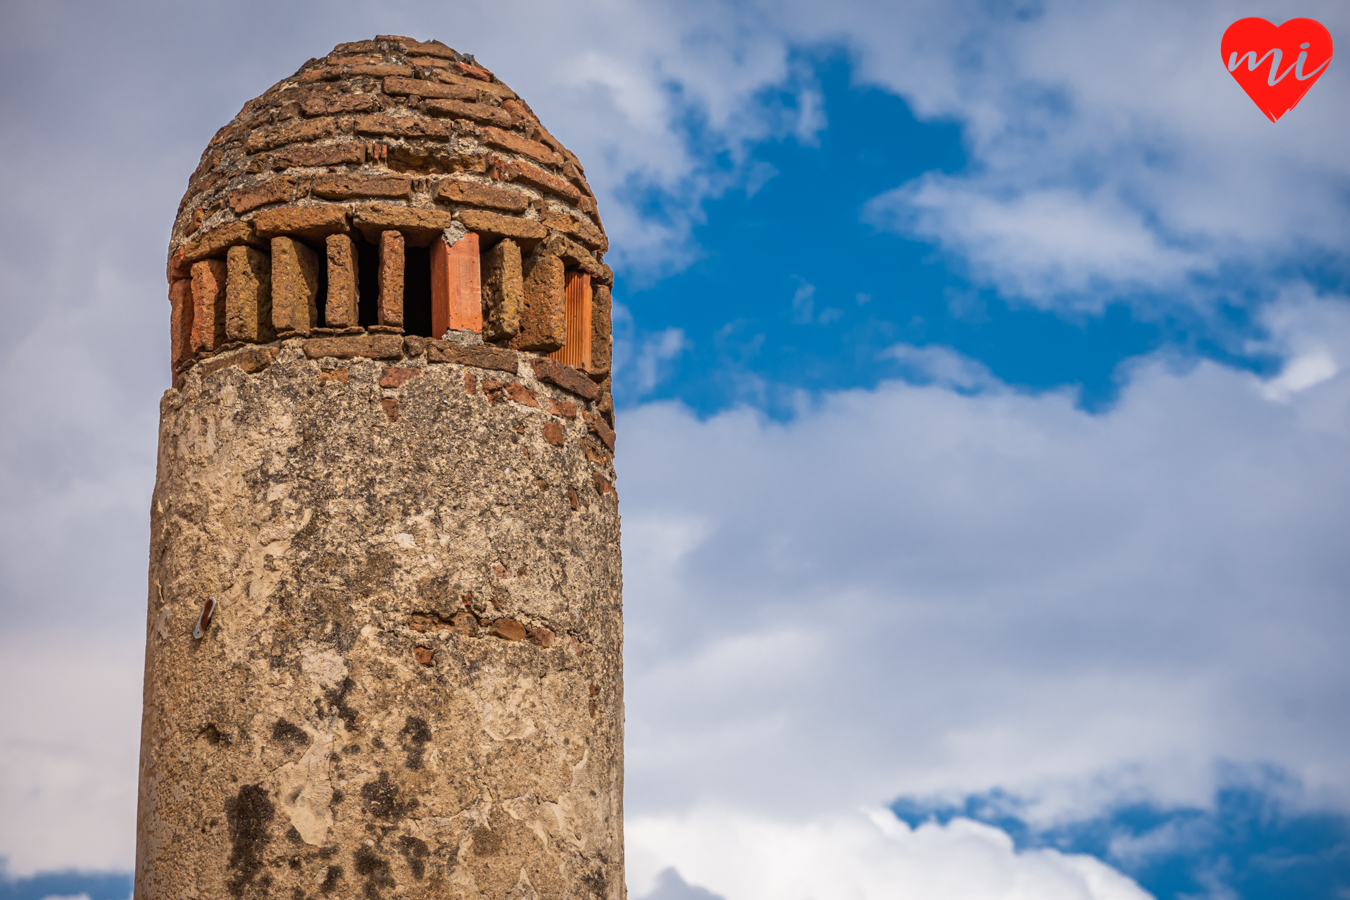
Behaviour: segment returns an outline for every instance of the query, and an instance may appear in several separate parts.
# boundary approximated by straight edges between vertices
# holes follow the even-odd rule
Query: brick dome
[[[602,262],[609,244],[580,162],[540,122],[525,101],[471,57],[438,42],[381,35],[373,40],[339,44],[327,57],[312,60],[245,106],[211,141],[191,177],[172,231],[169,264],[174,376],[227,352],[249,371],[268,365],[280,341],[301,338],[339,356],[391,356],[399,335],[410,340],[398,349],[404,355],[428,352],[422,338],[465,348],[483,344],[476,352],[549,356],[599,385],[607,414],[612,270]]]

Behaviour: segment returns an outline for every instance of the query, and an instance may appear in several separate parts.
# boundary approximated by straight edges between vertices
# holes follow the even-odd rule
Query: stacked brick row
[[[433,338],[453,332],[526,356],[551,355],[596,383],[600,407],[612,423],[609,393],[611,270],[602,260],[609,245],[579,160],[544,128],[527,104],[490,72],[443,44],[382,35],[371,41],[342,44],[251,101],[209,143],[178,210],[168,264],[175,380],[200,361],[249,344],[404,333],[404,256],[410,246],[430,248]],[[374,322],[358,319],[361,279],[358,239],[378,248],[378,306]],[[378,342],[350,340],[348,347],[376,346]]]

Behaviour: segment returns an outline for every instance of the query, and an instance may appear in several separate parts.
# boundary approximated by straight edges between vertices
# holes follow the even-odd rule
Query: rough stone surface
[[[401,231],[388,230],[381,233],[378,239],[380,256],[378,305],[378,322],[384,326],[403,326],[403,307],[405,260],[405,242]]]
[[[225,342],[227,269],[225,261],[212,259],[195,262],[191,268],[191,291],[193,302],[193,312],[191,334],[191,347],[194,352],[210,352]]]
[[[610,469],[597,472],[584,451],[579,422],[557,422],[540,410],[466,394],[460,366],[433,365],[398,388],[396,422],[379,405],[384,364],[354,360],[347,381],[320,381],[320,364],[284,348],[278,361],[253,377],[232,366],[203,378],[195,370],[164,398],[152,535],[137,897],[337,896],[623,898],[619,522]],[[219,603],[206,637],[195,642],[192,628],[208,596]]]
[[[529,272],[525,275],[519,333],[508,343],[514,349],[550,352],[562,347],[565,337],[565,266],[557,256],[544,255],[533,260]]]
[[[594,285],[592,296],[591,372],[599,376],[608,372],[612,363],[612,304],[611,289],[605,285]]]
[[[325,323],[327,327],[334,328],[352,327],[358,325],[359,278],[358,255],[349,235],[333,234],[326,239],[327,285],[327,294],[325,306]]]
[[[271,295],[271,261],[267,254],[248,246],[230,247],[227,258],[226,312],[225,334],[228,341],[240,341],[254,343],[272,341],[275,336],[272,320]]]
[[[293,333],[307,335],[318,323],[317,302],[319,287],[319,262],[315,252],[299,241],[278,236],[271,241],[271,269],[273,324],[277,333]]]
[[[521,253],[519,246],[513,241],[505,239],[500,241],[483,257],[482,278],[482,301],[484,313],[484,339],[491,341],[504,341],[513,338],[520,330],[520,318],[524,292]]]

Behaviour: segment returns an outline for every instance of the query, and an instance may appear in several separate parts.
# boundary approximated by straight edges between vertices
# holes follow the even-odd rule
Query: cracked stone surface
[[[203,377],[196,369],[162,399],[157,481],[153,500],[136,894],[138,898],[366,897],[449,898],[622,898],[622,641],[619,521],[611,457],[587,429],[574,395],[533,379],[411,357],[395,362],[416,374],[386,380],[387,361],[306,359],[298,341],[288,341],[272,365],[253,375],[231,365]],[[191,637],[204,603],[211,596],[218,604],[202,639]],[[477,387],[488,377],[518,388],[486,392]]]

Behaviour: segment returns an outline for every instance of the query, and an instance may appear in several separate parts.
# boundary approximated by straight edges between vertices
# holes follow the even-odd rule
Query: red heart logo
[[[1273,123],[1297,104],[1325,70],[1332,57],[1333,43],[1328,30],[1315,20],[1307,18],[1290,19],[1278,27],[1265,19],[1253,17],[1236,21],[1225,31],[1221,43],[1221,53],[1228,70],[1243,89]]]

